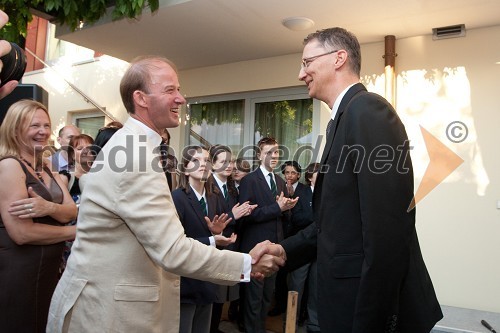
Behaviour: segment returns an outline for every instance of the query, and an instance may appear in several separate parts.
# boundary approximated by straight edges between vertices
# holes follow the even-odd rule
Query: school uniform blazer
[[[90,172],[84,176],[81,203],[79,211],[76,237],[67,266],[54,293],[49,312],[47,332],[140,332],[177,333],[179,329],[180,295],[180,275],[216,283],[231,285],[240,281],[244,260],[242,253],[218,250],[187,237],[177,215],[160,162],[159,148],[161,137],[155,133],[149,132],[130,118],[103,148]]]
[[[223,213],[227,213],[232,219],[228,224],[224,230],[223,233],[224,236],[229,237],[233,233],[239,234],[239,225],[241,221],[237,221],[234,217],[232,212],[232,208],[238,203],[238,196],[234,196],[228,189],[228,199],[227,202],[223,194],[223,189],[219,188],[218,184],[212,174],[209,178],[211,186],[211,190],[214,195],[216,195],[223,207]],[[225,247],[225,249],[234,251],[238,251],[239,247],[239,235],[235,243]]]
[[[229,237],[234,232],[237,236],[236,242],[225,247],[223,249],[239,252],[240,236],[240,223],[242,219],[236,221],[232,212],[232,208],[238,203],[238,196],[236,196],[228,189],[228,200],[226,201],[223,194],[223,189],[219,188],[218,184],[212,174],[209,178],[209,183],[211,187],[211,192],[216,195],[223,208],[223,212],[228,214],[233,219],[226,227],[223,232],[223,236]],[[220,285],[216,293],[216,299],[215,303],[224,303],[227,301],[232,301],[239,298],[239,284],[232,286],[226,286]]]
[[[330,131],[321,160],[323,171],[318,174],[313,197],[315,223],[282,243],[291,265],[297,264],[313,257],[317,250],[319,323],[322,331],[341,333],[393,332],[406,333],[428,333],[442,315],[433,287],[421,254],[415,228],[415,210],[407,211],[413,196],[413,174],[407,136],[404,127],[392,106],[379,95],[368,93],[362,84],[357,84],[349,89],[342,100]]]
[[[208,227],[203,214],[201,206],[196,195],[192,190],[187,193],[185,189],[180,188],[172,192],[172,196],[176,209],[187,236],[192,238],[206,245],[210,245],[209,237],[213,235]],[[212,283],[186,277],[181,277],[181,286],[180,299],[181,303],[199,304],[212,304],[216,299],[216,293],[218,286]],[[211,193],[206,192],[206,198],[208,206],[208,217],[212,219],[223,212],[222,204],[218,199],[216,195]]]
[[[312,201],[313,193],[309,185],[305,185],[299,182],[297,185],[292,198],[299,198],[296,205],[292,208],[291,212],[290,225],[288,232],[288,236],[294,235],[299,231],[305,228],[310,225],[313,221],[313,216]]]
[[[265,240],[269,240],[272,242],[278,242],[283,239],[284,229],[284,218],[276,199],[273,195],[264,175],[259,167],[251,172],[241,180],[239,188],[239,202],[243,203],[247,201],[258,205],[249,216],[245,217],[242,222],[240,235],[241,239],[240,248],[241,252],[249,252],[256,244]],[[275,179],[278,196],[282,191],[286,196],[287,192],[285,183],[282,178],[275,174]]]

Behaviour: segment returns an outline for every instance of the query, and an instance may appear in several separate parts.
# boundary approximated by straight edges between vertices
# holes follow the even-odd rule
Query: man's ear
[[[136,104],[143,108],[146,108],[148,104],[144,93],[138,90],[135,90],[133,94],[133,99],[135,103]]]
[[[348,53],[344,50],[339,50],[337,53],[337,57],[335,61],[336,68],[337,67],[341,67],[347,60]]]

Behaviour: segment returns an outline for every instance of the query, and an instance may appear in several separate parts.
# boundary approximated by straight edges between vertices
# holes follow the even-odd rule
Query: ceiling
[[[142,18],[112,22],[107,16],[92,26],[85,26],[80,30],[72,33],[63,27],[57,27],[56,37],[128,61],[139,55],[152,54],[164,55],[174,61],[181,70],[302,52],[302,39],[308,34],[316,30],[336,26],[344,27],[357,35],[362,44],[383,41],[385,35],[395,35],[397,39],[420,35],[430,35],[433,28],[465,23],[466,30],[489,26],[500,25],[500,0],[355,0],[349,1],[327,0],[160,0],[160,9],[152,15],[148,8],[143,11]],[[312,28],[302,31],[291,31],[280,23],[285,17],[302,16],[312,19],[316,23]]]

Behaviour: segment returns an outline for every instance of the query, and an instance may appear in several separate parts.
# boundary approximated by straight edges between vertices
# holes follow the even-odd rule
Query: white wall
[[[500,197],[500,160],[499,156],[500,134],[500,64],[494,64],[500,61],[500,26],[488,28],[467,31],[467,37],[435,41],[426,36],[396,40],[397,110],[406,125],[413,149],[412,156],[415,169],[415,185],[417,189],[429,160],[419,127],[423,127],[462,158],[464,162],[455,172],[426,196],[417,206],[417,227],[423,253],[441,304],[500,312],[500,267],[497,263],[500,257],[500,210],[495,207]],[[183,93],[190,97],[298,86],[302,84],[297,78],[301,54],[181,71],[180,78]],[[126,65],[120,64],[100,66],[100,62],[74,67],[75,84],[122,121],[126,116],[118,92],[119,79]],[[38,83],[50,92],[50,107],[54,123],[66,120],[66,111],[93,107],[68,89],[56,90],[54,80],[47,80],[41,73],[25,76],[24,83]],[[362,78],[370,90],[383,94],[384,46],[382,42],[362,45]],[[453,121],[462,121],[469,129],[469,135],[463,143],[452,143],[445,135],[446,126]],[[321,120],[320,132],[324,131],[330,113],[324,105],[316,103],[317,114]],[[182,128],[172,131],[175,150],[179,149]]]
[[[121,101],[118,88],[121,77],[126,69],[128,63],[111,57],[103,56],[94,61],[73,66],[61,63],[49,69],[26,73],[22,81],[23,84],[37,84],[43,87],[49,93],[49,110],[51,115],[53,135],[54,140],[57,136],[58,129],[68,123],[74,123],[74,119],[72,119],[72,112],[83,112],[87,110],[94,110],[96,107],[86,100],[66,83],[65,79],[79,89],[118,120],[123,122],[128,117]]]

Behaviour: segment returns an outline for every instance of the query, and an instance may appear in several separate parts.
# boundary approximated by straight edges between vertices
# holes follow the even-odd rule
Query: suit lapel
[[[209,230],[207,225],[206,224],[202,210],[201,206],[198,200],[196,195],[193,191],[191,188],[191,190],[187,196],[190,203],[192,207],[198,218],[198,220],[206,230]],[[208,205],[208,210],[212,209],[210,203]]]
[[[275,200],[275,198],[272,198],[273,196],[270,188],[266,178],[267,176],[266,174],[265,176],[259,166],[259,168],[253,172],[256,172],[257,178],[259,182],[263,182],[264,183],[267,190],[265,192],[268,196],[270,198],[273,200]]]
[[[232,202],[232,196],[228,189],[228,198],[227,202],[225,196],[224,198],[223,190],[219,186],[213,175],[211,175],[209,179],[211,184],[211,192],[220,198],[226,212],[231,210],[232,208],[231,204]],[[226,183],[226,186],[228,186],[228,183]],[[210,210],[209,212],[209,217],[210,215]]]
[[[366,91],[366,88],[360,83],[359,83],[352,86],[346,93],[342,99],[336,114],[328,136],[326,140],[325,148],[322,155],[321,164],[322,165],[325,163],[330,151],[331,147],[333,143],[336,132],[340,119],[345,111],[346,107],[354,96],[361,91]]]
[[[317,209],[321,204],[321,198],[322,186],[324,175],[331,167],[335,168],[337,166],[326,166],[326,162],[330,153],[338,126],[341,118],[348,105],[355,95],[362,91],[367,91],[363,84],[357,83],[350,88],[343,97],[338,109],[329,133],[322,156],[320,166],[320,171],[318,175],[313,194],[313,207],[315,216],[315,220],[319,229],[320,225],[320,222],[316,215],[318,211]]]
[[[209,193],[206,193],[207,200],[208,204],[208,217],[212,220],[217,213],[217,206],[218,196],[214,194],[215,195],[209,195]]]
[[[283,192],[284,194],[288,194],[287,193],[285,186],[286,187],[284,182],[281,177],[275,174],[274,175],[277,188],[277,192],[278,196]]]

